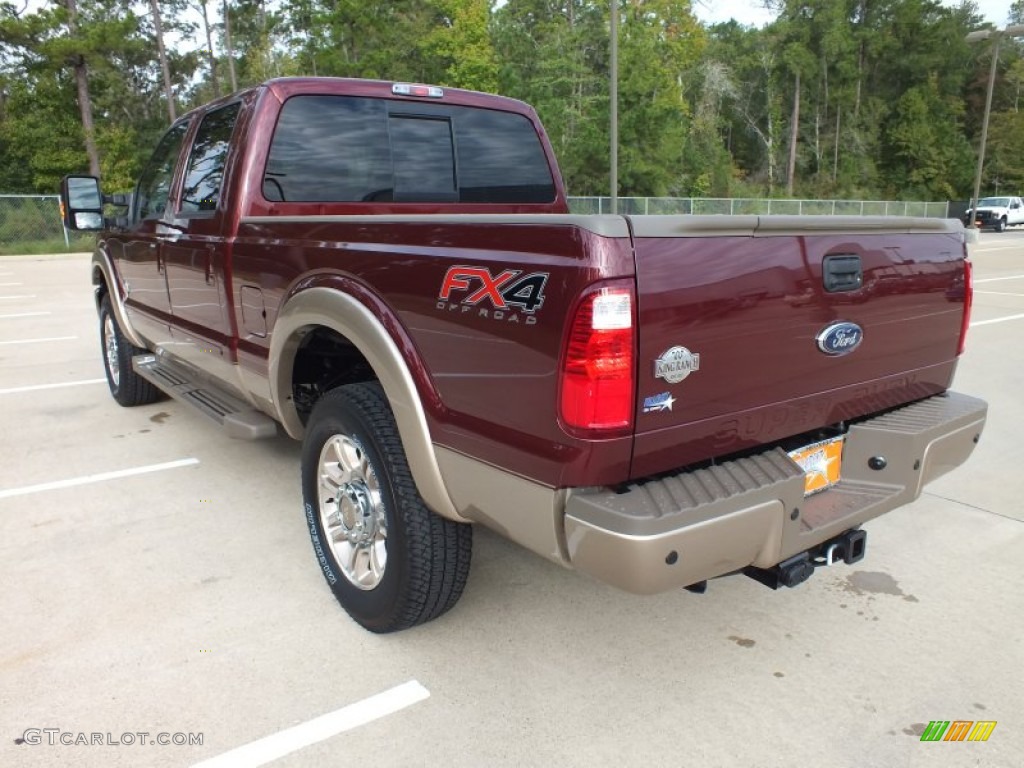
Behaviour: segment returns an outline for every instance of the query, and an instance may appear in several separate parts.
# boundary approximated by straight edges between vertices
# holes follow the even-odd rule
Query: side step
[[[173,398],[193,408],[222,426],[229,437],[250,440],[273,437],[277,434],[277,425],[275,421],[249,404],[227,393],[208,382],[199,380],[186,368],[152,354],[146,354],[133,357],[132,366],[136,373]]]

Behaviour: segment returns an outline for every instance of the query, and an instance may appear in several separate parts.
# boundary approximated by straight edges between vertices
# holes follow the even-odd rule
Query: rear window
[[[555,197],[555,187],[543,148],[531,122],[520,114],[439,104],[424,104],[357,97],[327,96],[294,96],[284,104],[270,148],[262,189],[267,200],[287,202],[356,202],[360,201],[514,203],[552,202]]]

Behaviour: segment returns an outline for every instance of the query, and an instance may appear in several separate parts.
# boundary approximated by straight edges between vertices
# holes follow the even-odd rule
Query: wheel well
[[[361,352],[348,340],[333,330],[322,327],[316,327],[305,334],[296,353],[292,374],[292,393],[297,413],[305,425],[316,402],[328,391],[347,384],[377,380],[377,376]]]
[[[103,299],[110,291],[103,273],[99,267],[94,267],[92,273],[92,282],[95,288],[94,297],[97,309],[99,307]]]

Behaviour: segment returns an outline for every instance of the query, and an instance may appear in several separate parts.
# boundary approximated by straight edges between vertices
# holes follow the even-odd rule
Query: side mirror
[[[103,213],[103,199],[100,192],[99,181],[96,177],[69,175],[62,178],[60,198],[62,218],[65,227],[72,230],[89,231],[101,230],[104,226]]]

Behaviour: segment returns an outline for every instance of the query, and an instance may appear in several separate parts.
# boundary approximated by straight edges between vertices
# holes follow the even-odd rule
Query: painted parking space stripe
[[[388,690],[339,709],[195,764],[191,768],[256,768],[306,747],[399,711],[428,698],[430,692],[417,681],[411,680]]]
[[[28,299],[37,298],[37,296],[33,294],[34,295],[8,295],[0,296],[0,300]]]
[[[992,278],[978,279],[973,280],[974,284],[978,284],[1001,281],[1012,280],[1017,280],[1024,279],[1024,275],[1014,275],[1010,276],[1006,276]]]
[[[37,311],[35,312],[30,312],[7,314],[0,314],[0,319],[7,319],[27,317],[45,316],[52,314],[52,312],[46,311]]]
[[[4,389],[0,389],[0,395],[12,394],[45,390],[93,384],[106,383],[106,378],[98,378],[94,379],[90,379],[48,384],[26,386]]]
[[[109,480],[117,479],[200,464],[197,458],[189,458],[179,460],[121,470],[100,473],[33,485],[0,490],[0,499],[8,498],[46,491],[102,482]]]
[[[975,327],[993,324],[1015,320],[1024,319],[1024,314],[1018,314],[1014,315],[980,321],[972,322],[969,327],[973,328]]]
[[[1009,296],[1024,297],[1024,293],[1005,292],[995,291],[984,291],[986,290],[978,291],[977,290],[973,292],[976,294],[990,295]]]
[[[0,345],[11,345],[22,344],[39,343],[59,341],[76,340],[78,336],[66,336],[62,337],[53,337],[30,339],[18,340],[0,341]]]
[[[23,283],[17,282],[0,282],[0,287],[19,287],[23,285]]]

